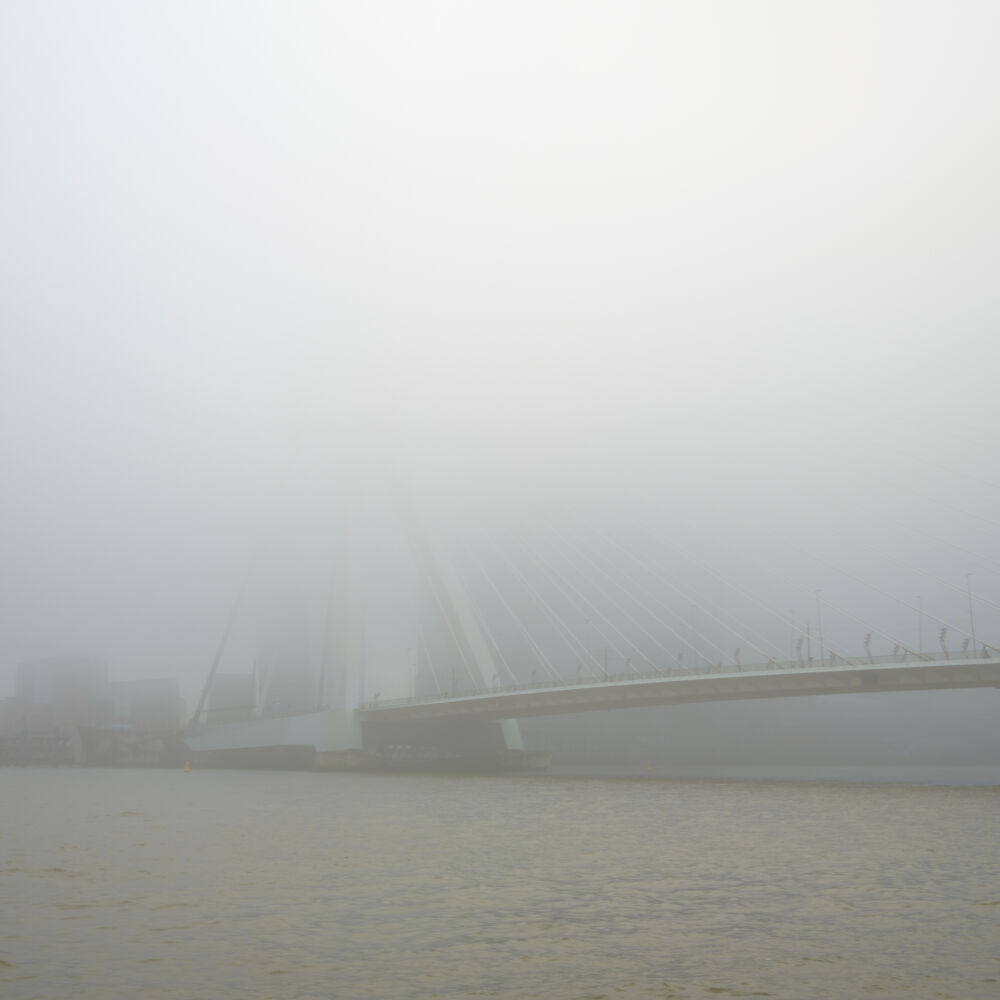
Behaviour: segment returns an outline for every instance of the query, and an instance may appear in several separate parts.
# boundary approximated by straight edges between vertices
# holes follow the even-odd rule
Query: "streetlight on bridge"
[[[821,590],[817,589],[815,592],[817,611],[818,626],[818,637],[820,649],[820,666],[823,667],[825,660],[825,651],[822,627],[821,604],[820,594]]]
[[[975,635],[975,629],[973,609],[971,585],[971,580],[972,572],[965,573],[967,584],[967,590],[972,648],[972,655],[977,656],[977,647]]]

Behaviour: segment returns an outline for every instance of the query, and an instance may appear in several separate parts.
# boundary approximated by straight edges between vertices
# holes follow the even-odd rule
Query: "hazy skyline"
[[[72,651],[109,659],[113,677],[181,674],[187,691],[203,678],[239,579],[259,548],[285,536],[319,562],[347,495],[398,475],[437,528],[649,523],[666,542],[729,548],[737,578],[750,557],[788,570],[798,548],[834,561],[910,602],[934,585],[877,555],[880,546],[901,562],[1000,599],[997,287],[994,262],[1000,258],[998,6],[990,3],[737,3],[264,5],[8,3],[0,13],[0,261],[0,684],[9,688],[16,661]],[[814,566],[796,587],[837,589],[830,572]],[[983,629],[1000,641],[1000,616],[981,607]],[[948,592],[941,616],[963,614],[963,594]],[[914,619],[873,602],[868,613]]]

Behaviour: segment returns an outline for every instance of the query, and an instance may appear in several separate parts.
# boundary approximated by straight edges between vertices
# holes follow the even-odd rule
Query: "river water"
[[[835,997],[992,998],[1000,997],[1000,789],[896,784],[442,777],[256,772],[6,768],[0,772],[0,991],[4,998],[375,998],[678,998],[766,996],[803,1000]]]

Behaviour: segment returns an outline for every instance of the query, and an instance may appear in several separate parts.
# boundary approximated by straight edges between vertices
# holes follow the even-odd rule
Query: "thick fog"
[[[6,3],[0,15],[0,694],[11,694],[16,662],[72,652],[108,660],[112,678],[180,676],[187,696],[197,695],[243,577],[252,577],[222,669],[247,670],[255,655],[256,615],[276,589],[319,637],[331,578],[347,563],[366,620],[368,688],[402,695],[418,654],[422,567],[412,556],[414,530],[457,576],[522,681],[539,671],[537,645],[560,673],[599,673],[619,628],[640,648],[610,666],[690,664],[714,642],[713,661],[817,658],[820,628],[826,653],[892,655],[902,646],[960,653],[963,640],[1000,645],[999,284],[1000,247],[999,6],[988,3],[534,3]],[[569,604],[595,631],[569,621]]]

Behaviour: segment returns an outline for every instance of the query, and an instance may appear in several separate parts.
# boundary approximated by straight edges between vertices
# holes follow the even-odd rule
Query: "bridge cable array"
[[[532,584],[524,573],[516,566],[507,553],[503,551],[493,540],[493,548],[508,567],[509,571],[518,579],[524,589],[533,599],[563,639],[578,662],[589,659],[600,670],[600,665],[587,646],[541,594],[537,587]]]
[[[980,589],[961,588],[930,566],[923,568],[892,553],[890,543],[866,544],[856,552],[878,555],[881,567],[893,566],[928,579],[970,603],[969,624],[959,625],[953,613],[897,596],[883,579],[821,551],[838,541],[822,533],[823,521],[817,521],[814,543],[777,535],[771,543],[767,562],[748,549],[746,530],[721,557],[709,555],[723,540],[712,528],[727,521],[711,493],[698,497],[704,518],[685,517],[674,503],[668,508],[663,498],[634,486],[631,497],[622,495],[611,519],[592,516],[589,523],[574,510],[557,525],[481,528],[477,543],[462,543],[463,574],[471,568],[478,584],[468,586],[470,601],[496,668],[493,680],[523,681],[526,668],[554,682],[564,682],[572,672],[606,678],[612,673],[634,674],[745,669],[740,653],[747,650],[772,669],[803,662],[802,644],[819,642],[821,663],[870,661],[872,635],[892,645],[893,655],[933,660],[920,643],[899,638],[899,627],[883,626],[851,606],[858,600],[854,584],[904,610],[941,627],[939,639],[944,653],[946,632],[973,642],[973,652],[1000,649],[977,636],[971,605],[1000,612],[1000,604]],[[870,532],[885,540],[885,524],[986,565],[1000,567],[1000,560],[897,518],[894,511],[874,511],[859,483],[853,509],[868,510]],[[981,527],[1000,528],[1000,522],[960,505],[908,489],[922,503],[953,512]],[[464,645],[436,591],[435,597],[466,675],[478,683]],[[865,656],[847,652],[842,641],[845,621],[865,629]],[[806,584],[807,563],[821,567],[838,582],[818,587]],[[782,609],[803,598],[816,603],[814,623]],[[425,635],[420,640],[436,687],[440,690],[439,665],[432,663]],[[971,475],[964,477],[990,489],[1000,488],[988,479]],[[795,642],[793,653],[778,640],[779,629]],[[500,644],[508,622],[515,645]],[[761,524],[751,523],[754,543],[762,540]],[[594,648],[595,635],[605,647],[603,660]],[[774,569],[784,561],[788,568],[781,574]],[[609,653],[620,667],[609,667]]]
[[[647,573],[677,594],[693,608],[699,611],[733,637],[741,645],[752,649],[766,661],[775,662],[773,658],[751,638],[751,630],[742,626],[738,628],[723,619],[711,609],[711,603],[691,589],[689,585],[683,590],[649,565],[629,548],[621,543],[604,535],[604,539],[628,555]],[[706,635],[694,628],[693,621],[690,627],[695,634],[720,654],[720,659],[714,666],[721,666],[722,660],[730,654]],[[669,610],[666,605],[650,588],[649,597],[662,608]],[[637,582],[633,575],[626,575],[626,579]],[[767,640],[763,640],[764,644],[775,645]],[[734,622],[738,623],[736,619],[730,616]]]

